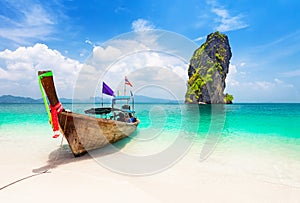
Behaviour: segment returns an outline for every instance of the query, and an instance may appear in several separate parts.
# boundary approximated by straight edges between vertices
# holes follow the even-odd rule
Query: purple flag
[[[114,96],[114,92],[107,84],[103,82],[102,93],[105,94],[112,96]]]

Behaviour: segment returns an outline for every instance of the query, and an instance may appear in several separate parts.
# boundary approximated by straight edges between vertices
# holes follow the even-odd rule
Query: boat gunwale
[[[64,111],[62,112],[61,113],[61,114],[65,114],[66,116],[70,116],[83,119],[87,119],[91,121],[96,121],[94,120],[98,121],[108,123],[120,125],[137,126],[139,122],[131,123],[120,121],[108,119],[103,118],[99,118],[87,115],[77,113],[73,112]]]

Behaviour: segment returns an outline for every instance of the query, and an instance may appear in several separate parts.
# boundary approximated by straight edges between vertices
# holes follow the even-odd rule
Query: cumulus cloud
[[[73,87],[78,73],[82,65],[77,61],[63,56],[59,51],[51,49],[46,44],[35,44],[34,46],[26,47],[20,47],[15,50],[5,50],[0,53],[0,77],[1,79],[0,94],[11,94],[25,96],[40,97],[37,80],[37,70],[53,70],[59,96],[72,98]]]
[[[150,91],[153,88],[148,88],[147,96],[164,97],[167,95],[157,94],[157,87],[163,87],[173,91],[178,98],[183,99],[186,89],[188,62],[191,54],[196,49],[195,44],[192,46],[184,46],[187,42],[185,38],[166,32],[162,33],[153,31],[146,31],[148,32],[129,33],[120,37],[109,41],[99,46],[94,46],[92,57],[87,60],[87,64],[92,68],[87,69],[83,68],[78,77],[77,84],[76,95],[82,98],[89,96],[99,96],[102,80],[111,86],[114,90],[118,90],[122,91],[124,82],[124,77],[126,74],[134,85],[134,91],[139,91],[138,88],[143,87],[144,89],[148,86],[155,87],[156,90]],[[168,39],[172,42],[176,41],[181,45],[178,49],[173,43],[168,43]],[[88,85],[90,85],[89,88],[82,88]],[[179,49],[180,55],[176,52]],[[184,58],[187,54],[186,62]],[[85,83],[89,80],[89,84]],[[190,52],[189,55],[185,52]]]
[[[140,31],[151,30],[155,28],[155,27],[150,21],[143,19],[138,19],[132,22],[132,30],[135,31]]]
[[[121,56],[122,52],[117,48],[110,46],[104,48],[100,46],[95,46],[93,50],[93,57],[98,60],[103,61],[108,61],[113,60]]]
[[[165,53],[148,50],[141,50],[120,56],[116,55],[117,59],[112,61],[113,57],[109,58],[112,60],[108,64],[106,58],[101,58],[104,60],[98,60],[103,56],[111,54],[112,50],[118,50],[117,53],[121,53],[121,50],[112,47],[111,49],[101,49],[101,56],[100,56],[94,52],[93,56],[92,67],[96,67],[94,71],[87,71],[84,67],[79,76],[79,82],[83,85],[78,85],[77,91],[78,93],[78,97],[87,97],[87,93],[92,95],[100,91],[99,89],[101,85],[97,83],[104,81],[109,84],[115,90],[123,91],[124,77],[126,74],[134,85],[134,91],[140,91],[139,88],[149,86],[147,96],[158,97],[164,98],[167,95],[157,94],[157,86],[162,87],[165,89],[171,90],[176,97],[182,99],[186,90],[187,72],[188,65],[180,58]],[[84,82],[88,80],[94,88],[84,88],[85,92],[80,90],[82,87],[88,85]],[[155,85],[155,90],[151,91]],[[91,78],[96,75],[98,77]]]

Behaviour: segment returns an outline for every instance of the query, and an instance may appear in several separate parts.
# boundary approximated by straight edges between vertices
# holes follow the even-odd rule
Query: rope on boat
[[[62,104],[59,102],[54,106],[53,107],[50,103],[51,114],[52,122],[53,131],[54,133],[53,138],[55,138],[59,137],[60,133],[59,132],[59,127],[58,114],[62,112],[63,110]]]

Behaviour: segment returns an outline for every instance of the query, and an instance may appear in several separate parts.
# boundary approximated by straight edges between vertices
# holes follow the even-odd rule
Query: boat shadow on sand
[[[50,153],[48,157],[47,164],[38,168],[33,169],[32,172],[35,173],[44,173],[52,169],[59,167],[59,166],[82,161],[91,159],[95,159],[112,154],[118,152],[127,145],[136,134],[136,132],[129,137],[127,137],[113,144],[110,144],[102,148],[92,150],[85,154],[79,157],[74,157],[74,156],[68,144],[65,144]]]

